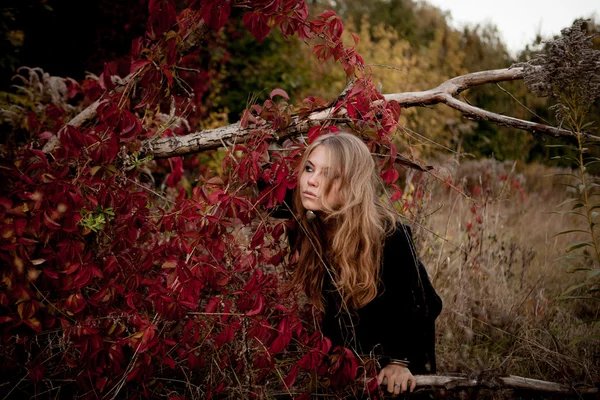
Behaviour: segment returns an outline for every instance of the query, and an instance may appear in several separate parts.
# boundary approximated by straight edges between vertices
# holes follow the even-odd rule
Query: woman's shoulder
[[[412,237],[412,231],[411,226],[400,222],[397,222],[393,230],[389,232],[384,242],[383,252],[384,254],[384,264],[395,263],[402,260],[404,265],[411,265],[415,264],[418,257],[417,252]],[[406,263],[409,259],[415,261],[412,263]]]
[[[404,244],[409,245],[414,247],[412,236],[412,230],[410,225],[403,223],[399,221],[396,221],[394,226],[388,233],[386,237],[385,243],[386,247],[390,244],[395,243],[396,245],[400,244]]]

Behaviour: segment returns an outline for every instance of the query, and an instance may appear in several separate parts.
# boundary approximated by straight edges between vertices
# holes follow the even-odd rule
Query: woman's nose
[[[308,178],[307,183],[308,181],[309,186],[317,187],[318,185],[318,180],[316,176],[316,174],[311,174]]]

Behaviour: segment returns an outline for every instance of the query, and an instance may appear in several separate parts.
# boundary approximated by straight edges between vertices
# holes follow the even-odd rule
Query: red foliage
[[[362,368],[351,351],[340,347],[331,353],[331,342],[314,330],[304,308],[283,288],[284,270],[296,260],[284,238],[290,222],[266,218],[266,212],[284,203],[286,193],[296,185],[295,172],[304,144],[292,139],[283,143],[284,151],[272,153],[268,147],[292,121],[288,94],[275,88],[263,105],[254,105],[243,114],[242,126],[253,129],[251,140],[231,147],[222,162],[222,174],[216,177],[195,159],[177,157],[154,164],[132,161],[142,142],[152,137],[186,134],[184,128],[163,129],[145,113],[152,107],[159,108],[173,96],[179,106],[185,101],[174,93],[175,81],[187,77],[173,66],[186,62],[179,53],[181,41],[202,18],[213,31],[222,28],[230,17],[234,0],[199,1],[178,13],[172,0],[150,0],[146,35],[133,43],[130,73],[136,75],[137,87],[116,90],[117,65],[108,62],[98,82],[90,79],[69,86],[69,97],[82,108],[100,99],[94,122],[80,126],[68,125],[69,113],[56,106],[44,108],[43,115],[31,114],[29,128],[41,141],[10,149],[11,158],[0,161],[0,172],[3,184],[0,200],[0,258],[1,262],[0,317],[3,363],[0,369],[7,382],[29,377],[15,393],[43,392],[29,383],[73,381],[66,390],[88,397],[181,397],[191,388],[184,381],[213,397],[241,383],[250,396],[291,387],[316,387],[315,379],[327,381],[331,389],[358,393],[362,384],[351,385]],[[318,35],[323,40],[313,48],[320,59],[334,58],[349,75],[362,68],[362,57],[341,42],[343,25],[334,12],[325,12],[310,22],[304,0],[264,0],[244,2],[243,24],[260,41],[276,26],[287,35],[296,34],[305,41]],[[390,139],[401,112],[397,103],[386,102],[363,72],[348,95],[333,106],[347,109],[355,129],[370,138],[368,144],[374,152],[391,155],[381,162],[383,180],[392,184],[400,175],[394,167],[395,147]],[[340,128],[327,123],[309,130],[309,142],[324,132],[337,132]],[[61,144],[50,157],[38,148],[57,134]],[[326,105],[323,100],[310,97],[300,115]],[[190,168],[197,168],[198,185],[189,188]],[[148,180],[163,177],[165,192]],[[397,200],[402,192],[393,186]],[[258,182],[267,184],[258,191]]]

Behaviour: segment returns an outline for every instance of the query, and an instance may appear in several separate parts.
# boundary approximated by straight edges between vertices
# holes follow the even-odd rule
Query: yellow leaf
[[[34,281],[36,281],[39,276],[41,272],[41,270],[34,269],[30,269],[28,272],[28,276],[29,280]]]

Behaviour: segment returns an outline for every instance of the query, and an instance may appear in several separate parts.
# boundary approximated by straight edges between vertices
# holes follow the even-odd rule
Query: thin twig
[[[496,83],[496,86],[511,97],[511,98],[528,111],[533,115],[550,125],[550,122],[536,114],[535,112],[526,106],[507,90],[502,87],[499,83]]]

